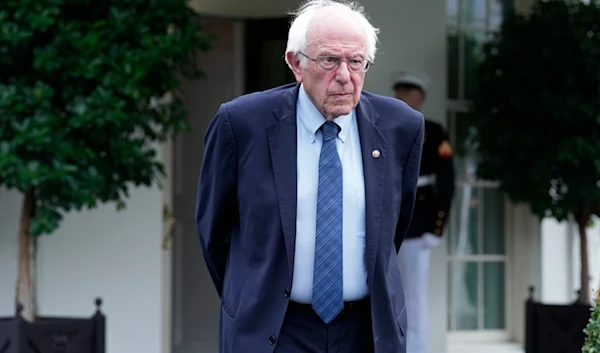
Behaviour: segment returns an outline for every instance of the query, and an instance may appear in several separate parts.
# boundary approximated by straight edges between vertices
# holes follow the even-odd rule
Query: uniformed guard
[[[407,353],[428,353],[428,340],[433,339],[428,333],[428,293],[427,289],[431,249],[439,244],[447,222],[455,187],[455,178],[453,162],[453,149],[446,132],[441,125],[425,118],[425,133],[415,207],[411,225],[399,251],[398,262],[402,273],[405,290],[408,320],[407,339]],[[426,74],[419,72],[409,72],[405,71],[397,75],[393,83],[395,97],[402,100],[414,109],[420,111],[425,100],[431,80]]]

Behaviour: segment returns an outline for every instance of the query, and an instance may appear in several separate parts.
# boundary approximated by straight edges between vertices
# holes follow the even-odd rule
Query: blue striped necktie
[[[343,310],[343,289],[342,244],[343,200],[342,166],[336,147],[336,139],[341,127],[328,120],[321,128],[323,140],[319,163],[319,173],[317,207],[316,236],[313,287],[313,309],[327,325]]]

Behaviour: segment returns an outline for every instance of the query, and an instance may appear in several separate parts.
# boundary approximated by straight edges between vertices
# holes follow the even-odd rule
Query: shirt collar
[[[326,121],[326,120],[321,113],[312,102],[304,90],[304,86],[302,83],[299,90],[297,108],[298,114],[298,118],[306,131],[311,136],[311,142],[314,142],[316,134],[320,128]],[[341,116],[334,119],[333,121],[340,126],[341,130],[337,137],[344,143],[348,132],[347,128],[354,116],[355,112],[353,108],[350,114]]]

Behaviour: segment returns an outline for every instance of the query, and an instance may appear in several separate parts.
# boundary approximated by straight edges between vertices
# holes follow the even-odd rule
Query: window
[[[505,196],[497,190],[497,183],[474,179],[474,156],[467,142],[468,128],[463,117],[469,110],[469,102],[475,89],[475,68],[481,57],[481,45],[498,29],[502,21],[504,11],[513,7],[512,0],[447,0],[448,54],[448,119],[449,133],[458,153],[455,159],[457,183],[449,230],[448,253],[448,309],[448,330],[451,335],[462,337],[477,333],[476,337],[488,339],[506,339],[507,325],[506,314],[507,300],[507,263],[504,208]]]

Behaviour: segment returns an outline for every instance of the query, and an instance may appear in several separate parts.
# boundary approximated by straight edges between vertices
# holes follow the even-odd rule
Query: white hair
[[[298,54],[305,51],[307,46],[307,37],[308,29],[312,19],[318,10],[325,8],[332,7],[356,16],[359,23],[363,28],[365,32],[365,39],[367,50],[367,59],[373,62],[375,58],[377,47],[379,29],[374,27],[369,21],[363,7],[356,2],[346,1],[342,0],[338,1],[334,0],[307,0],[301,5],[297,11],[290,13],[293,17],[293,19],[288,33],[288,37],[285,60],[291,69],[291,65],[287,57],[288,52],[293,53],[297,59]],[[308,62],[304,56],[300,56],[301,63],[305,68]]]

